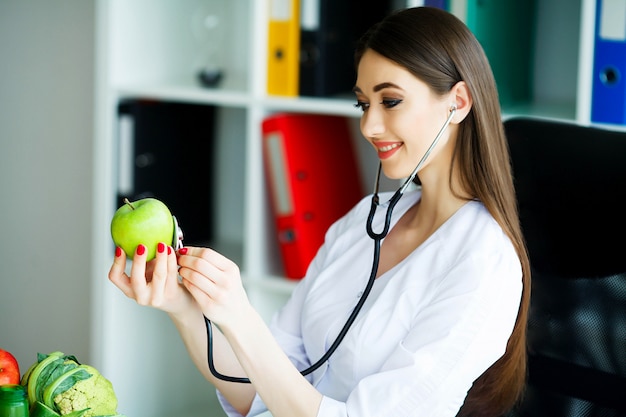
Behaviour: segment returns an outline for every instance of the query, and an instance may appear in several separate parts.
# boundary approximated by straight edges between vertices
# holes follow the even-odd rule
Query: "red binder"
[[[312,259],[323,242],[328,227],[343,215],[364,196],[356,156],[347,119],[339,116],[308,114],[286,114],[280,113],[266,118],[262,123],[264,161],[268,186],[285,276],[290,279],[299,279],[303,277]]]

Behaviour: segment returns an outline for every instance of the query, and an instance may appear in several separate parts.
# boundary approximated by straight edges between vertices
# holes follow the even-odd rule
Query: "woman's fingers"
[[[218,274],[224,274],[216,269],[209,266],[203,267],[205,268],[192,269],[185,267],[181,267],[179,271],[185,285],[189,290],[189,285],[192,285],[195,289],[203,292],[205,296],[208,295],[212,299],[217,298],[221,288],[215,282],[222,282],[221,277],[217,277]],[[192,294],[199,295],[195,290]]]
[[[215,288],[212,284],[222,287],[228,287],[238,282],[234,278],[239,276],[239,270],[236,264],[227,258],[215,251],[207,248],[186,247],[179,251],[180,256],[178,262],[180,266],[179,273],[183,278],[188,280],[201,289],[208,292]]]
[[[130,298],[134,298],[134,294],[130,283],[130,279],[125,272],[126,264],[126,256],[124,252],[120,247],[116,247],[116,250],[114,260],[108,275],[110,281],[122,291],[126,296]]]
[[[190,294],[191,294],[194,299],[199,300],[207,299],[207,293],[206,286],[204,290],[202,289],[197,286],[191,281],[185,278],[184,278],[182,283]]]
[[[241,282],[238,266],[226,257],[208,248],[201,248],[187,247],[179,250],[179,273],[183,279],[184,286],[201,308],[206,316],[218,323],[223,323],[233,315],[232,310],[236,311],[248,301]]]
[[[134,255],[129,275],[126,274],[127,264],[126,258],[121,250],[117,250],[115,258],[109,274],[110,280],[128,297],[135,300],[140,305],[153,307],[171,313],[180,312],[187,308],[192,307],[193,300],[184,287],[178,283],[178,267],[176,254],[172,247],[160,242],[157,247],[155,259],[147,262],[147,253],[145,245],[139,245]]]
[[[167,251],[167,257],[168,263],[167,261],[168,275],[170,277],[174,277],[177,279],[168,279],[166,285],[168,288],[179,287],[178,271],[179,267],[176,254],[174,250],[171,246],[168,246]]]
[[[180,258],[181,266],[191,267],[196,266],[201,266],[203,261],[209,263],[214,268],[221,271],[228,271],[238,267],[237,265],[229,259],[217,252],[209,248],[186,247],[179,250],[179,255],[187,255]]]
[[[135,295],[136,302],[141,305],[147,305],[149,300],[149,292],[148,283],[146,277],[146,267],[147,253],[146,246],[142,244],[137,246],[133,259],[130,272],[130,278],[131,286]]]
[[[246,300],[237,265],[222,255],[208,248],[185,247],[175,253],[170,246],[160,243],[157,247],[156,258],[147,263],[147,253],[145,245],[139,245],[134,255],[129,275],[125,272],[127,260],[121,250],[117,250],[115,259],[109,273],[109,278],[127,296],[135,300],[138,304],[157,308],[170,312],[176,312],[189,307],[195,302],[202,306],[204,311],[217,318],[231,316],[230,310],[236,309]],[[179,284],[178,275],[182,277],[184,286]]]
[[[164,295],[165,294],[169,268],[168,267],[167,251],[170,248],[163,243],[159,243],[157,246],[157,250],[154,267],[151,286],[151,297],[150,304],[158,307],[163,303]]]

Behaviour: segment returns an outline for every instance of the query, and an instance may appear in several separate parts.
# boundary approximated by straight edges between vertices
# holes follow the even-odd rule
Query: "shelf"
[[[227,88],[206,88],[202,87],[196,82],[189,80],[185,82],[166,84],[140,85],[123,85],[116,88],[117,95],[120,97],[135,97],[203,104],[238,107],[246,107],[250,102],[250,96],[241,89]]]
[[[296,97],[291,98],[283,97],[267,97],[260,102],[267,110],[312,113],[331,114],[349,117],[361,117],[361,111],[353,105],[357,101],[353,98],[349,99],[344,97],[338,98],[328,98]]]
[[[544,103],[538,104],[522,103],[512,106],[504,107],[502,110],[503,119],[521,116],[536,117],[552,119],[567,120],[574,120],[576,116],[576,109],[574,103]]]
[[[310,113],[330,114],[358,118],[362,112],[354,106],[355,100],[346,98],[282,97],[267,96],[257,99],[241,89],[221,87],[215,89],[202,87],[192,80],[187,80],[178,83],[154,84],[131,84],[119,86],[115,89],[118,97],[135,97],[196,103],[247,108],[257,106],[268,111],[282,111]]]

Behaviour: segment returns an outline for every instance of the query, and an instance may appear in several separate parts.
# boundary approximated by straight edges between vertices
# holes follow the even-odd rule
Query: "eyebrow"
[[[403,90],[401,87],[393,83],[389,82],[384,82],[374,86],[373,90],[374,92],[378,92],[386,88],[393,88]],[[357,86],[354,86],[352,90],[355,93],[363,93],[361,89]]]

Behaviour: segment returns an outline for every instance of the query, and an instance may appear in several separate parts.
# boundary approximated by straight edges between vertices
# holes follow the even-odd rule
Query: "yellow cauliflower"
[[[84,369],[93,376],[77,382],[68,390],[54,397],[54,402],[61,415],[66,415],[75,411],[83,410],[87,410],[82,417],[105,416],[111,416],[117,414],[118,401],[113,389],[111,382],[101,375],[98,370],[88,365],[80,365],[79,367]]]

